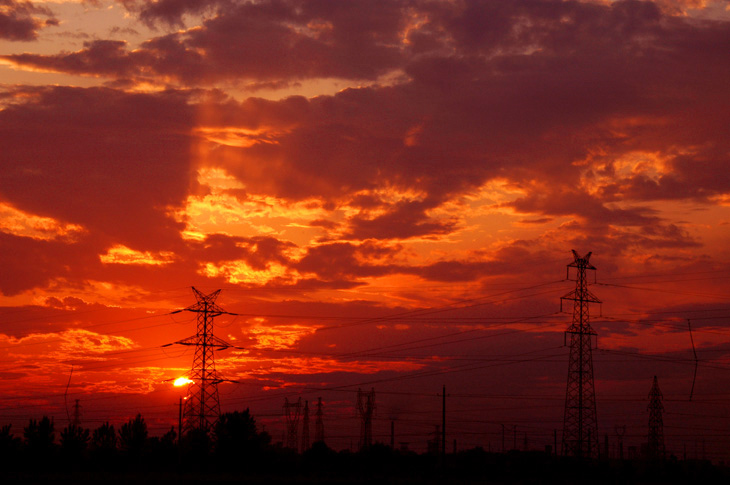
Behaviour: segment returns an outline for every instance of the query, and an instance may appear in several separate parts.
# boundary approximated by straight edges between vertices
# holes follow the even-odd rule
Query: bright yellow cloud
[[[233,261],[218,265],[211,263],[207,263],[201,268],[200,273],[208,277],[214,278],[221,276],[227,279],[232,284],[242,283],[263,284],[275,278],[288,277],[297,279],[299,277],[289,271],[286,267],[276,263],[269,263],[266,270],[257,270],[252,268],[243,261]]]
[[[22,211],[6,203],[0,203],[0,231],[17,236],[23,237],[27,237],[39,240],[46,240],[63,239],[72,241],[79,235],[86,231],[81,225],[64,223],[53,218],[35,215],[27,212]]]
[[[254,348],[276,350],[290,349],[294,347],[298,341],[304,337],[312,334],[316,331],[316,327],[311,327],[299,325],[271,326],[266,326],[262,321],[255,326],[246,330],[249,336],[255,339],[257,343],[250,347]]]
[[[189,196],[185,207],[173,215],[187,226],[183,234],[187,239],[202,240],[206,235],[219,233],[243,237],[249,237],[270,234],[282,235],[286,232],[290,239],[305,244],[317,237],[321,230],[310,226],[310,222],[324,218],[329,214],[318,200],[312,199],[295,202],[290,202],[274,197],[245,193],[246,186],[237,179],[223,170],[214,168],[201,168],[198,175],[198,183],[209,187],[209,193],[201,196],[193,195]]]
[[[173,261],[175,255],[171,252],[161,252],[155,255],[149,252],[142,252],[134,250],[122,245],[116,245],[108,250],[107,254],[100,256],[101,262],[107,264],[125,264],[148,265],[162,265],[167,264]]]

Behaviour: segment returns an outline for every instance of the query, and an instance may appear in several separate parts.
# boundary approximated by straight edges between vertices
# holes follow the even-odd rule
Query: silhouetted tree
[[[20,447],[20,438],[16,437],[10,432],[11,426],[10,424],[0,427],[0,463],[4,464],[7,463],[11,463],[17,459],[18,451]]]
[[[7,450],[19,446],[20,442],[20,439],[16,437],[10,432],[11,427],[10,423],[1,427],[0,428],[0,450]]]
[[[44,415],[40,422],[31,418],[28,425],[24,430],[24,437],[28,447],[32,453],[40,455],[49,455],[53,447],[55,437],[53,420]]]
[[[168,446],[174,446],[175,442],[176,442],[177,434],[173,425],[171,429],[160,438],[160,441],[163,445]]]
[[[178,462],[178,449],[176,441],[177,434],[172,426],[170,430],[160,437],[151,437],[147,440],[147,444],[145,448],[145,453],[149,463],[159,469],[164,468],[169,468],[175,466]]]
[[[140,413],[137,416],[121,426],[119,433],[119,441],[121,449],[132,455],[139,455],[142,451],[148,436],[147,426]]]
[[[270,438],[267,433],[258,434],[255,420],[251,415],[248,409],[242,412],[223,413],[214,426],[213,432],[216,454],[224,460],[233,458],[240,460],[253,457],[261,452],[269,443]]]
[[[70,425],[62,430],[60,437],[61,445],[64,453],[73,457],[78,457],[86,448],[90,439],[90,430],[74,425]]]
[[[93,431],[91,443],[95,449],[111,450],[115,449],[117,440],[114,426],[107,422],[104,423]]]
[[[196,470],[203,470],[207,465],[207,460],[210,449],[210,438],[205,429],[193,429],[184,434],[181,440],[181,450],[184,462],[189,466]]]

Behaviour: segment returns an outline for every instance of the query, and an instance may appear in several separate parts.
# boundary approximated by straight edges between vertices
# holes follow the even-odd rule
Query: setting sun
[[[185,377],[178,377],[172,384],[176,387],[180,387],[189,384],[193,383],[193,381]]]

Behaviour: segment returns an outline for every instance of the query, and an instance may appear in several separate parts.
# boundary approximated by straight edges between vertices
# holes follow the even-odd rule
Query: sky
[[[572,250],[591,255],[590,289],[603,303],[591,306],[590,324],[598,334],[593,356],[599,433],[614,454],[625,425],[624,449],[642,446],[648,431],[647,397],[655,375],[664,396],[666,448],[679,456],[730,460],[730,280],[730,137],[730,2],[722,0],[611,1],[607,0],[250,0],[116,0],[48,1],[0,0],[0,419],[18,435],[29,418],[49,414],[62,429],[79,399],[82,425],[120,424],[140,411],[156,435],[176,425],[179,400],[187,390],[171,383],[191,370],[194,349],[169,344],[196,334],[194,312],[171,313],[196,303],[191,286],[206,294],[221,289],[216,303],[230,313],[215,318],[215,335],[235,346],[216,354],[219,388],[222,411],[249,409],[276,441],[283,439],[283,400],[324,401],[325,439],[335,450],[358,446],[357,389],[376,389],[375,440],[389,442],[392,420],[396,441],[422,452],[441,420],[441,387],[447,385],[447,439],[460,447],[510,448],[544,449],[562,430],[569,351],[564,339],[573,307],[560,299],[575,288]]]

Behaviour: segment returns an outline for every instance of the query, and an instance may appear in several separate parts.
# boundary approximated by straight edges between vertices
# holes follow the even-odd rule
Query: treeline
[[[726,467],[712,465],[708,462],[668,460],[656,461],[577,461],[539,452],[486,453],[481,447],[445,455],[399,451],[378,443],[363,452],[334,451],[320,441],[302,454],[273,442],[268,434],[257,429],[255,419],[246,411],[222,414],[210,434],[199,432],[188,433],[179,440],[174,427],[160,437],[150,436],[144,419],[140,414],[117,428],[107,422],[93,430],[78,426],[66,426],[57,434],[53,419],[30,420],[17,437],[9,424],[0,428],[0,483],[28,483],[40,480],[59,483],[136,482],[140,485],[144,483],[174,482],[179,483],[321,483],[350,483],[364,479],[380,483],[701,483],[727,483],[730,476]]]
[[[58,433],[53,419],[45,416],[38,420],[32,418],[22,430],[22,438],[10,425],[0,426],[0,462],[3,470],[61,471],[66,470],[177,470],[181,469],[204,470],[212,466],[228,468],[231,461],[257,463],[263,456],[288,451],[271,444],[270,436],[264,432],[259,432],[254,418],[247,410],[222,414],[210,433],[195,431],[185,434],[180,441],[174,427],[161,436],[150,436],[145,420],[140,413],[118,428],[107,422],[94,429],[73,425],[66,426]]]

